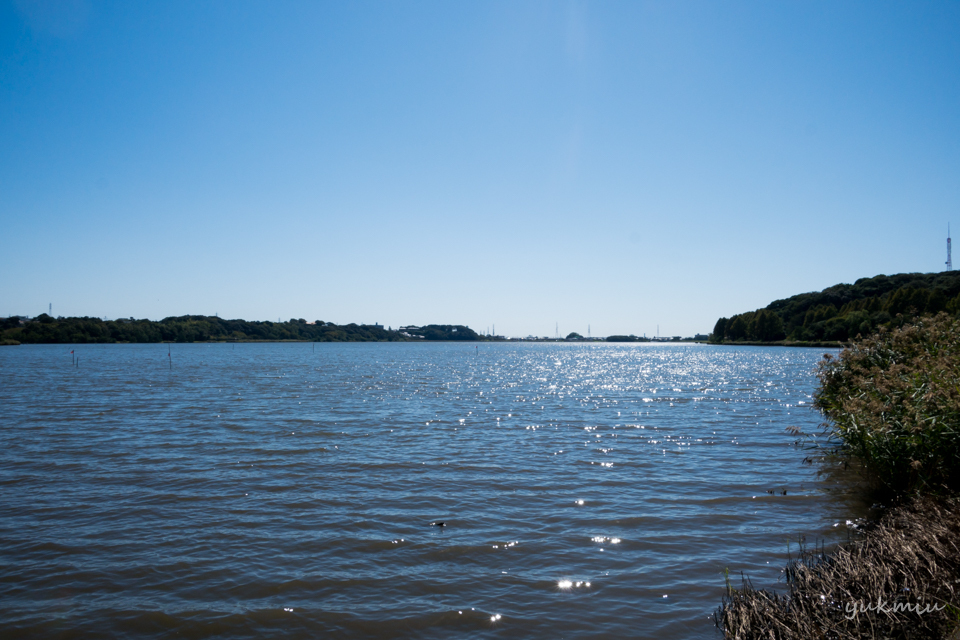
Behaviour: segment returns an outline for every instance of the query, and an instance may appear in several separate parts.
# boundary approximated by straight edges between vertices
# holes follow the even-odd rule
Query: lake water
[[[723,595],[724,569],[746,573],[757,587],[778,586],[778,575],[799,536],[831,543],[848,537],[846,521],[865,514],[847,479],[806,458],[787,426],[815,432],[821,417],[810,407],[815,365],[824,350],[686,345],[486,344],[280,344],[175,344],[168,359],[168,345],[49,345],[0,348],[0,621],[8,637],[253,638],[386,637],[553,637],[718,638],[711,616]]]

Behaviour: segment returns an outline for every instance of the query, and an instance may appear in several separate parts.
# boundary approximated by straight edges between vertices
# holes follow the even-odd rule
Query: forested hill
[[[839,284],[818,292],[806,293],[773,302],[765,308],[717,320],[711,338],[712,342],[842,341],[873,332],[880,326],[890,326],[921,315],[929,315],[944,311],[954,315],[960,312],[960,270],[936,273],[912,273],[859,279],[853,284]]]
[[[467,327],[458,325],[428,325],[424,327],[407,327],[405,332],[387,330],[380,326],[351,324],[341,325],[320,321],[309,323],[303,319],[295,319],[285,322],[231,320],[206,316],[191,316],[169,317],[160,321],[125,319],[107,321],[97,318],[82,317],[54,318],[45,313],[33,319],[13,317],[0,320],[0,341],[28,343],[103,343],[124,342],[145,343],[164,342],[245,341],[275,341],[286,340],[330,342],[437,340],[478,340],[483,338]]]

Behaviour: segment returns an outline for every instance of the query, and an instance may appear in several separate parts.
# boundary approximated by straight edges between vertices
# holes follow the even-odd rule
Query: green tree
[[[779,316],[765,308],[756,312],[748,328],[748,334],[755,340],[765,342],[769,342],[781,340],[785,337],[783,323]]]
[[[730,320],[726,328],[726,338],[733,341],[742,340],[747,337],[747,324],[741,315],[734,315]]]
[[[716,342],[723,342],[725,337],[728,319],[724,317],[720,317],[717,321],[713,330],[712,340]]]

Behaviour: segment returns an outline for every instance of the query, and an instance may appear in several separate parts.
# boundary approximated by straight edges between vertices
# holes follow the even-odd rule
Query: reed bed
[[[827,430],[839,442],[841,451],[858,459],[889,494],[904,495],[915,493],[951,493],[960,489],[960,321],[943,313],[891,330],[881,329],[877,334],[858,340],[835,358],[825,356],[818,369],[820,384],[814,403],[830,421]]]
[[[715,619],[728,640],[882,639],[960,638],[960,501],[957,497],[960,486],[960,320],[943,313],[858,339],[836,358],[826,355],[819,365],[815,405],[829,419],[824,428],[840,453],[858,464],[884,499],[899,506],[890,509],[859,538],[839,546],[828,555],[821,549],[802,549],[784,570],[786,593],[754,589],[746,578],[739,590],[730,586]]]
[[[717,625],[730,640],[889,639],[925,639],[954,637],[960,627],[960,503],[952,498],[918,497],[888,512],[859,539],[841,545],[828,555],[822,549],[808,550],[803,548],[785,570],[786,594],[754,589],[745,578],[741,589],[730,588],[715,616]]]

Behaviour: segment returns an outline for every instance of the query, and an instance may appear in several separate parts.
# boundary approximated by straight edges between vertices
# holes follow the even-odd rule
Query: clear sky
[[[400,324],[453,323],[515,336],[578,332],[680,335],[711,331],[716,318],[761,307],[776,299],[882,273],[943,270],[947,222],[960,231],[960,10],[958,2],[448,2],[117,2],[0,0],[0,315],[43,313],[136,318],[215,313],[232,318]]]

